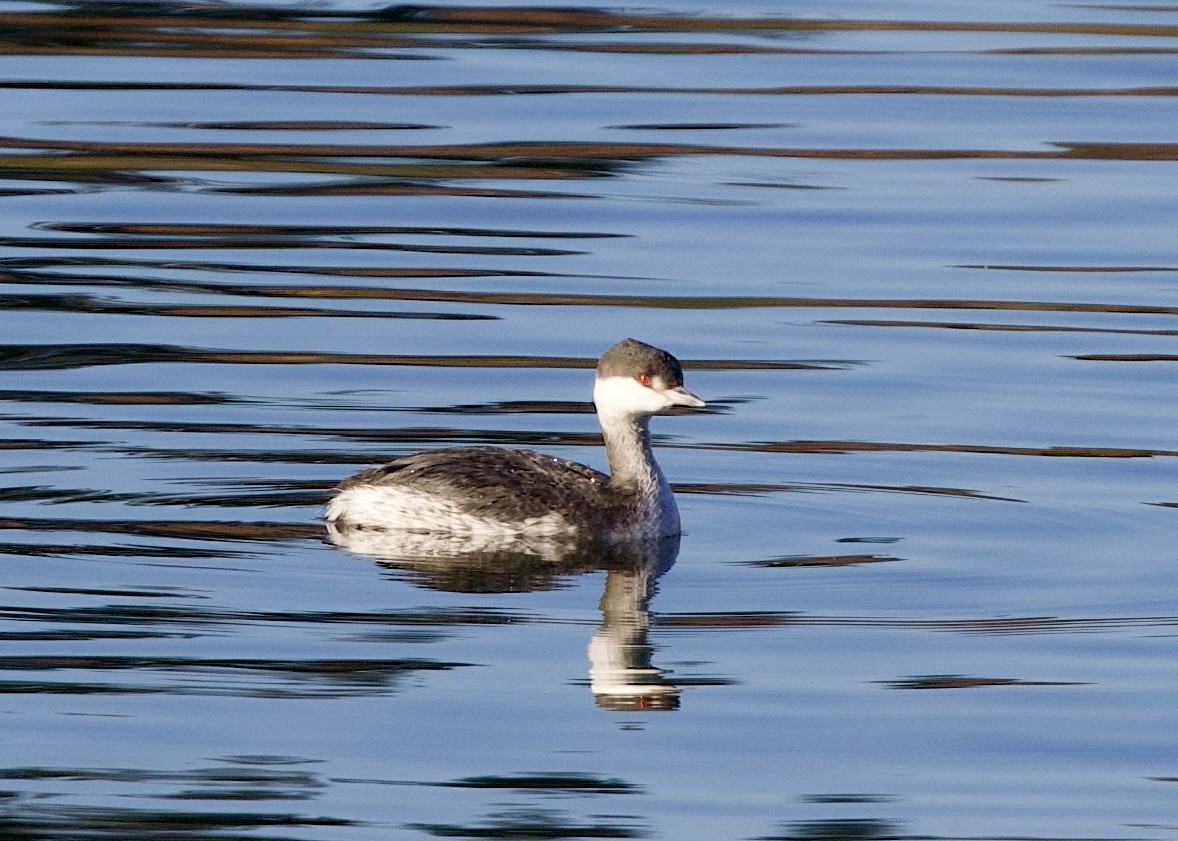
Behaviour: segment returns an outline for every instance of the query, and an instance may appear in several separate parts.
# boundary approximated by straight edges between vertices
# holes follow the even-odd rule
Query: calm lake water
[[[694,4],[388,7],[363,0],[5,4],[0,11],[0,837],[193,839],[578,838],[749,839],[1178,839],[1178,149],[1178,4],[1058,4],[1034,0]],[[333,484],[354,471],[418,449],[468,442],[532,447],[604,467],[589,396],[595,357],[625,335],[672,350],[709,408],[654,420],[658,455],[679,496],[686,533],[679,545],[607,557],[479,558],[443,563],[332,544],[320,516]]]

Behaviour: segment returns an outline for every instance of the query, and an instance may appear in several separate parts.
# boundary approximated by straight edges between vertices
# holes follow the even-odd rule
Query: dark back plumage
[[[575,516],[592,528],[608,523],[626,506],[634,503],[626,492],[610,488],[608,475],[581,464],[530,450],[518,450],[484,446],[470,446],[429,451],[404,457],[380,467],[358,473],[341,483],[339,490],[365,485],[400,487],[438,496],[450,501],[468,515],[493,517],[509,522],[519,522],[559,512]]]
[[[537,534],[576,534],[599,537],[679,534],[679,516],[670,488],[652,456],[647,419],[660,408],[672,405],[702,406],[703,402],[683,389],[683,371],[677,359],[665,351],[633,339],[624,339],[607,350],[598,362],[597,377],[611,381],[594,388],[598,411],[603,411],[598,392],[605,394],[606,413],[601,422],[613,477],[574,462],[533,451],[480,446],[450,448],[411,455],[344,480],[327,507],[328,519],[338,528],[400,528],[415,532],[494,534],[532,531]],[[612,381],[619,378],[639,381],[638,385]]]

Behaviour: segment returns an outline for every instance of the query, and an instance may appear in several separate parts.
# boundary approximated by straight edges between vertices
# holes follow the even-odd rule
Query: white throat
[[[634,378],[622,376],[596,378],[594,389],[594,401],[599,417],[627,416],[632,417],[643,416],[648,417],[672,405],[671,401],[654,389],[641,384]]]
[[[666,528],[673,525],[672,533],[678,533],[678,512],[668,483],[653,456],[648,425],[650,416],[671,404],[666,397],[628,377],[608,377],[595,380],[594,400],[603,434],[609,464],[611,486],[636,492],[651,508],[650,515],[658,518]]]

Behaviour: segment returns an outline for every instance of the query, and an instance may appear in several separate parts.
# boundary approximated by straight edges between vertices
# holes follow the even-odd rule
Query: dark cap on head
[[[660,379],[666,387],[673,388],[684,385],[681,365],[675,357],[665,351],[628,337],[614,345],[603,354],[597,365],[597,378],[618,377],[632,378],[645,374],[651,377]]]

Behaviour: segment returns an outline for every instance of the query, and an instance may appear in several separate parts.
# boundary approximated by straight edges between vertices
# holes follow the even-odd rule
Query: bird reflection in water
[[[546,537],[482,540],[446,534],[338,526],[329,522],[326,527],[330,543],[376,559],[381,565],[405,575],[416,586],[452,592],[481,593],[511,593],[555,588],[560,578],[602,570],[607,573],[600,605],[603,621],[589,643],[589,682],[598,707],[616,710],[672,710],[678,708],[682,687],[671,680],[668,673],[652,664],[653,647],[649,639],[650,606],[659,578],[676,562],[680,537],[603,543]]]

